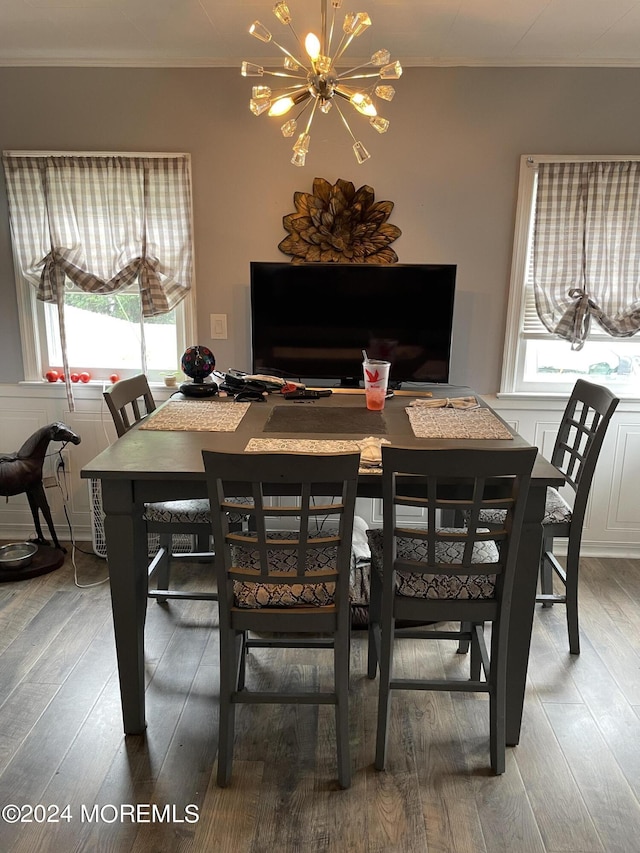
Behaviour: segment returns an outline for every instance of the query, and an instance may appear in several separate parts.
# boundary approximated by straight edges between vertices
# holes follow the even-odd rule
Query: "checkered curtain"
[[[536,310],[542,322],[549,331],[571,342],[572,349],[580,350],[588,336],[591,318],[595,318],[604,331],[615,337],[628,337],[640,330],[640,162],[634,161],[539,163],[532,253]]]
[[[137,282],[140,288],[143,317],[148,317],[169,312],[186,296],[191,287],[192,262],[190,164],[188,156],[144,157],[82,155],[22,156],[4,153],[3,160],[7,186],[13,243],[21,275],[38,289],[38,299],[58,304],[58,309],[65,376],[69,376],[64,331],[64,281],[69,280],[81,290],[95,294],[113,293]],[[67,379],[67,396],[73,408],[71,388]]]

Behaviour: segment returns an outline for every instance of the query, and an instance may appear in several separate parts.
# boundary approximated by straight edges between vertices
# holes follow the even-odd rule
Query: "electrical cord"
[[[75,586],[82,589],[86,589],[104,584],[109,580],[109,573],[101,580],[89,583],[81,583],[79,579],[79,572],[76,561],[76,551],[89,555],[93,553],[80,548],[76,543],[74,533],[68,510],[68,503],[69,497],[68,486],[66,478],[66,469],[62,451],[66,445],[66,442],[58,449],[57,453],[59,457],[55,472],[56,485],[59,489],[62,497],[64,514],[68,525],[71,545],[71,561],[74,572],[74,582]]]

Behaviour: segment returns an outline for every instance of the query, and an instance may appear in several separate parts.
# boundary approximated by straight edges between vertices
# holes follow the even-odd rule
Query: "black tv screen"
[[[399,264],[393,265],[251,262],[251,310],[252,372],[301,380],[329,380],[337,384],[357,386],[362,378],[363,349],[369,357],[391,361],[390,382],[393,388],[407,382],[444,383],[449,377],[456,266],[441,264]]]

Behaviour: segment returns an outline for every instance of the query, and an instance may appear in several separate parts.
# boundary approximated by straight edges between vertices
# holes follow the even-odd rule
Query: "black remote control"
[[[332,393],[331,389],[316,390],[310,389],[297,389],[294,391],[284,392],[282,396],[286,399],[290,400],[311,399],[313,400],[322,397],[330,396]]]

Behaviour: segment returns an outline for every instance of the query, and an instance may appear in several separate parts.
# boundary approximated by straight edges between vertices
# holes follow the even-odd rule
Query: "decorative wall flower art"
[[[278,244],[278,248],[285,254],[292,255],[292,263],[315,262],[389,264],[398,262],[398,255],[389,245],[403,233],[398,227],[387,222],[395,204],[390,201],[375,201],[375,194],[372,187],[365,185],[356,190],[352,182],[338,179],[334,185],[322,178],[314,178],[312,193],[294,192],[294,201],[296,211],[283,217],[283,226],[290,234]]]

